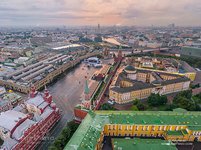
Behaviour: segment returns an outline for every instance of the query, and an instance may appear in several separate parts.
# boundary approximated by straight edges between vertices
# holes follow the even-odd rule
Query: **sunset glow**
[[[201,23],[201,19],[197,19],[201,16],[201,0],[179,0],[175,1],[169,0],[0,0],[0,19],[1,25],[96,25],[99,23],[102,25],[166,25],[170,23],[175,23],[178,25],[198,25]]]

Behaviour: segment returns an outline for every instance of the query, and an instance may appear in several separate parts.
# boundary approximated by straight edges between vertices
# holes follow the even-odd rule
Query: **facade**
[[[109,93],[109,98],[119,104],[122,104],[131,102],[136,99],[143,99],[147,98],[153,93],[163,95],[181,91],[188,90],[190,85],[190,79],[184,76],[168,73],[156,72],[148,70],[135,69],[133,66],[127,66],[126,68],[122,67],[117,71],[114,79],[110,86]]]
[[[32,87],[31,90],[29,99],[22,104],[18,106],[11,110],[9,110],[0,114],[0,137],[4,142],[0,149],[7,150],[17,150],[22,149],[31,150],[35,148],[40,142],[45,135],[53,126],[60,118],[60,114],[59,110],[56,106],[52,101],[52,97],[47,90],[47,88],[44,93],[45,94],[40,93],[35,90],[35,87]]]
[[[103,141],[105,136],[120,137],[149,137],[154,139],[161,138],[167,141],[179,141],[183,142],[187,141],[191,142],[196,141],[201,141],[201,113],[197,112],[180,111],[180,110],[161,112],[163,111],[156,111],[152,112],[146,111],[141,112],[135,111],[98,111],[92,112],[91,110],[82,122],[77,130],[73,136],[64,149],[67,150],[75,148],[78,150],[85,150],[92,149],[101,150],[103,145]]]
[[[184,61],[179,60],[171,58],[158,58],[150,57],[144,56],[146,57],[131,57],[126,59],[127,64],[134,66],[137,69],[144,70],[155,71],[163,73],[169,73],[178,75],[185,76],[191,80],[192,81],[194,81],[196,76],[196,70],[187,63]]]

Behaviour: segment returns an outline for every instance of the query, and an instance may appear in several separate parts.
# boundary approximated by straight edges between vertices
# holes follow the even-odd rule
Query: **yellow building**
[[[109,98],[119,104],[129,103],[130,102],[136,99],[143,99],[148,98],[151,94],[152,93],[163,95],[181,91],[188,90],[190,85],[190,79],[184,76],[174,74],[157,72],[146,70],[142,70],[136,69],[132,66],[126,66],[124,69],[120,68],[117,72],[115,76],[114,80],[110,86],[109,93]]]
[[[176,141],[201,141],[201,114],[198,112],[193,112],[181,111],[179,109],[174,111],[156,112],[158,111],[151,112],[145,111],[141,112],[137,111],[103,111],[89,112],[85,119],[82,122],[78,129],[73,136],[67,145],[66,144],[65,150],[68,150],[76,146],[77,150],[85,150],[92,149],[101,150],[103,145],[103,141],[105,136],[119,137],[149,137],[154,139],[161,138],[165,140]]]
[[[188,78],[192,81],[194,81],[196,76],[196,70],[187,63],[184,61],[178,60],[171,58],[156,58],[150,57],[144,56],[146,57],[130,57],[126,60],[128,64],[132,64],[133,65],[138,69],[143,70],[147,70],[157,72],[173,74],[182,76],[186,76]]]

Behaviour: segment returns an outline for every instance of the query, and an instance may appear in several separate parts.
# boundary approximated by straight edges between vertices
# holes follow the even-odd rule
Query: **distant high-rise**
[[[173,23],[171,24],[169,24],[168,27],[173,28],[175,27],[175,24]]]
[[[98,26],[97,33],[100,34],[101,33],[100,24],[98,24]]]

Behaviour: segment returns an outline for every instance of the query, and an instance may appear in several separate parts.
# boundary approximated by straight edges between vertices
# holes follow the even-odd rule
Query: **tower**
[[[45,85],[44,97],[43,97],[45,101],[49,103],[50,105],[52,102],[52,95],[50,95],[48,90],[47,89]]]
[[[100,24],[98,24],[98,26],[97,33],[100,34],[101,33]]]
[[[30,94],[29,93],[30,98],[34,98],[37,94],[39,92],[37,92],[35,87],[32,83],[31,85]]]
[[[110,50],[107,48],[105,48],[103,54],[104,52],[104,56],[109,57],[110,53]]]
[[[86,78],[85,76],[86,81],[85,79],[84,93],[84,99],[82,103],[83,106],[88,109],[91,109],[91,103],[89,95],[90,90],[88,86],[87,76]]]

